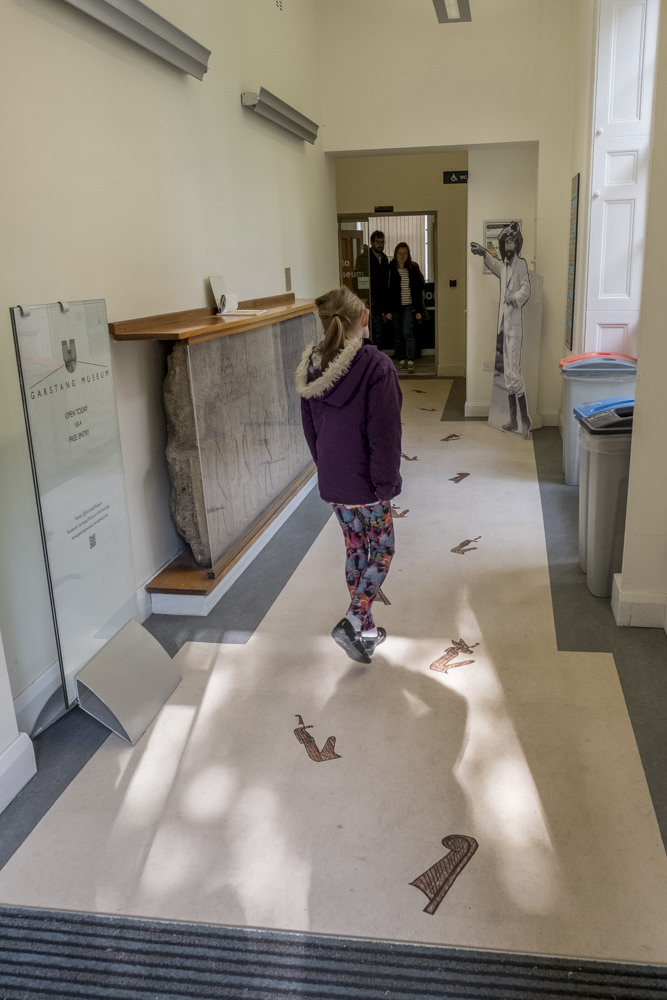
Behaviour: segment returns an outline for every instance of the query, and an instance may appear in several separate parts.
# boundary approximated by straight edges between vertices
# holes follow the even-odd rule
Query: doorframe
[[[433,278],[435,305],[434,324],[434,358],[436,378],[438,370],[439,344],[439,299],[437,245],[438,221],[438,210],[412,210],[411,211],[373,212],[366,211],[337,213],[337,234],[341,231],[341,223],[350,222],[365,222],[369,224],[369,237],[372,230],[370,220],[378,218],[416,216],[430,216],[433,221],[432,231],[433,235],[433,242],[429,248],[431,252],[431,267]],[[342,283],[342,268],[339,254],[339,279]],[[340,242],[337,235],[337,244],[340,249]],[[390,260],[391,255],[387,254]]]

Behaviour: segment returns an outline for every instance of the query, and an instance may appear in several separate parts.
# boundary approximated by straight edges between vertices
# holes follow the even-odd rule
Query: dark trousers
[[[414,361],[415,355],[414,316],[412,305],[402,305],[392,308],[392,320],[394,328],[394,360],[402,360],[406,358],[410,361]]]

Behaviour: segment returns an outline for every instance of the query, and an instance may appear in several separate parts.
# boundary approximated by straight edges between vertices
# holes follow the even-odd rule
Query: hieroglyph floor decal
[[[477,546],[472,543],[479,541],[482,536],[481,535],[471,539],[465,539],[450,550],[452,553],[464,555],[468,552],[477,550]]]
[[[320,751],[313,737],[307,730],[312,729],[313,725],[304,725],[303,720],[301,715],[296,715],[299,721],[299,726],[294,731],[297,741],[303,744],[310,759],[316,762],[322,762],[336,759],[340,759],[341,755],[335,753],[336,736],[329,736]]]
[[[467,659],[457,662],[453,662],[460,654],[470,654],[479,643],[475,643],[471,646],[466,643],[462,638],[457,641],[452,639],[452,645],[446,649],[443,655],[430,664],[430,669],[439,672],[447,673],[449,669],[475,663],[474,659]]]
[[[450,852],[410,883],[420,889],[429,898],[429,902],[423,911],[433,916],[456,879],[471,859],[478,847],[477,841],[473,837],[462,835],[448,835],[441,842]]]

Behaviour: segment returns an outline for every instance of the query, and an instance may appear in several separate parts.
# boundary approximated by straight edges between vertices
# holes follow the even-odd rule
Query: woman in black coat
[[[408,244],[400,241],[395,248],[393,258],[389,265],[388,308],[387,319],[392,321],[394,329],[394,360],[399,362],[399,368],[414,369],[415,347],[415,321],[422,320],[423,306],[423,293],[425,282],[419,267],[411,258]]]

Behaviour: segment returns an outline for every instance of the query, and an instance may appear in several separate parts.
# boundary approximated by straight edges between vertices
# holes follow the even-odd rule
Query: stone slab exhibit
[[[169,358],[164,388],[164,401],[168,427],[167,459],[172,483],[171,510],[177,529],[189,545],[198,566],[214,567],[307,467],[311,459],[301,428],[300,405],[294,386],[294,372],[306,346],[319,340],[316,315],[309,313],[253,329],[196,343],[175,343]]]

